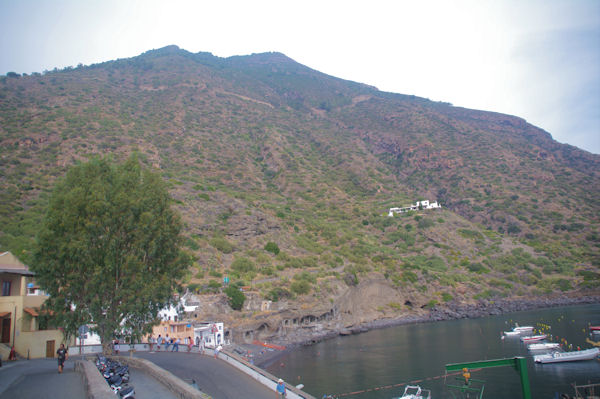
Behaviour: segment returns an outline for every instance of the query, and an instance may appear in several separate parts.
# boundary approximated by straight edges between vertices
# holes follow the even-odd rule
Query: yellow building
[[[34,275],[25,264],[21,262],[9,252],[0,253],[0,281],[1,285],[0,308],[0,354],[4,360],[8,359],[10,348],[14,346],[18,356],[33,358],[54,357],[59,345],[65,341],[62,331],[55,329],[48,329],[39,319],[41,306],[48,297],[35,285]]]

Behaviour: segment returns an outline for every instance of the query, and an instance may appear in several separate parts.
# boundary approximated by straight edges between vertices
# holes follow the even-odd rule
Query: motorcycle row
[[[106,380],[113,392],[118,395],[123,399],[130,398],[134,398],[135,391],[133,386],[129,386],[128,383],[130,378],[129,373],[129,365],[122,365],[117,361],[109,359],[102,355],[97,355],[96,362],[96,366]]]

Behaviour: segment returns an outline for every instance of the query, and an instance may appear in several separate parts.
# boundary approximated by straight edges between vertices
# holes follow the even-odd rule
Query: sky
[[[188,0],[0,0],[0,76],[8,72],[29,73],[136,56],[146,51],[173,44],[192,52],[206,51],[221,57],[278,51],[300,63],[330,75],[375,86],[380,90],[418,96],[469,108],[505,113],[521,117],[550,133],[557,140],[600,155],[600,0],[417,0],[411,1],[297,0]]]

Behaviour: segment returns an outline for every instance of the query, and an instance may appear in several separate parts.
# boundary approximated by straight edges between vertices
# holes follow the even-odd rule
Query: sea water
[[[511,330],[515,324],[534,326],[552,335],[552,342],[561,341],[568,351],[593,347],[585,340],[595,338],[590,334],[589,325],[600,325],[600,304],[594,304],[527,311],[475,319],[467,319],[399,326],[369,331],[362,334],[332,339],[291,352],[267,368],[268,371],[294,385],[304,384],[303,390],[320,399],[324,394],[337,395],[344,398],[369,399],[399,397],[403,391],[403,384],[412,383],[432,391],[432,399],[453,397],[448,384],[460,385],[464,382],[454,379],[460,376],[445,376],[445,364],[522,356],[526,358],[532,398],[554,398],[556,393],[574,394],[572,384],[600,383],[600,361],[596,360],[553,364],[535,364],[532,355],[518,337],[501,339],[502,332]],[[496,367],[471,372],[471,378],[485,380],[484,398],[521,398],[521,385],[519,375],[512,367]]]

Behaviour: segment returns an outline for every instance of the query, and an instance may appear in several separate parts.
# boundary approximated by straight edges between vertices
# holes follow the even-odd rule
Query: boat
[[[506,332],[506,330],[503,334],[505,335],[503,336],[520,336],[521,334],[520,332],[510,331]]]
[[[600,331],[600,326],[591,326],[588,328],[592,331]]]
[[[547,338],[547,336],[546,334],[542,334],[540,335],[536,335],[524,337],[521,337],[521,341],[525,343],[542,341],[543,340]]]
[[[598,348],[589,349],[580,351],[560,352],[555,352],[550,354],[538,355],[534,356],[534,361],[537,363],[556,363],[561,362],[576,361],[591,360],[597,357],[600,353],[600,349]]]
[[[419,386],[407,385],[402,396],[398,398],[392,398],[395,399],[431,399],[431,391],[423,389]]]
[[[559,343],[534,343],[536,344],[532,344],[528,345],[528,350],[532,351],[545,350],[557,349],[561,347]]]
[[[535,329],[534,328],[533,326],[519,326],[517,325],[514,329],[513,327],[513,331],[524,332],[531,332]]]
[[[505,331],[504,334],[506,336],[518,336],[524,334],[531,334],[535,328],[531,326],[520,326],[516,325],[513,329],[512,331]]]

